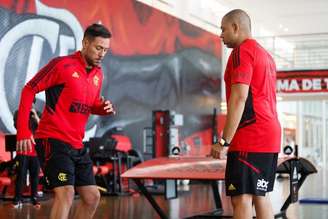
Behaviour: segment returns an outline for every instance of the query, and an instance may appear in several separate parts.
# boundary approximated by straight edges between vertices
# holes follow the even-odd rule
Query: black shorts
[[[227,156],[227,163],[225,175],[225,180],[226,194],[229,196],[234,196],[244,194],[251,194],[259,196],[264,196],[268,192],[272,191],[274,185],[278,154],[276,153],[259,153],[233,152],[229,152]]]
[[[79,186],[94,185],[96,184],[94,175],[93,174],[93,165],[86,148],[80,149],[75,149],[68,144],[59,140],[48,138],[50,139],[36,139],[36,149],[40,162],[41,168],[43,169],[45,177],[46,185],[49,189],[54,189],[52,188],[68,185]]]

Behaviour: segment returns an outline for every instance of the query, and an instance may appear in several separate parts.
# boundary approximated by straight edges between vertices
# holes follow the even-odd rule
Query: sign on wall
[[[295,71],[277,72],[277,93],[309,93],[328,92],[328,70],[310,70],[306,71]]]

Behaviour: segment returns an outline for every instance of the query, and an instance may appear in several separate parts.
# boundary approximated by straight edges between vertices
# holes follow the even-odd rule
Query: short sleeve
[[[252,79],[253,73],[253,57],[249,50],[247,50],[243,47],[238,47],[233,50],[231,55],[232,61],[232,65],[231,82],[232,84],[241,83],[245,84],[250,85]]]

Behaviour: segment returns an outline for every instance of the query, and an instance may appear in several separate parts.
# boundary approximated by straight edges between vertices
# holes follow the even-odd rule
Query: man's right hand
[[[31,152],[32,150],[32,146],[35,145],[35,141],[33,136],[32,136],[28,139],[24,139],[17,141],[16,146],[16,151],[19,152]]]

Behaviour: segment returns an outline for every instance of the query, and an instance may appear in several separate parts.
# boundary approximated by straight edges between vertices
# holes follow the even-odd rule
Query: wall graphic
[[[305,93],[323,93],[328,92],[328,70],[296,70],[294,71],[281,71],[277,73],[277,92],[281,94],[300,94],[301,97]]]
[[[113,101],[117,112],[117,116],[103,117],[92,116],[88,124],[87,131],[88,136],[101,135],[111,128],[116,127],[122,127],[126,135],[130,137],[135,147],[139,148],[142,144],[142,133],[144,127],[150,127],[152,123],[151,119],[153,110],[173,110],[184,115],[184,125],[181,135],[186,137],[197,131],[206,129],[210,127],[210,116],[214,106],[218,106],[220,94],[220,75],[221,67],[220,58],[221,50],[218,36],[212,34],[183,21],[138,2],[131,0],[97,0],[96,2],[91,0],[78,1],[52,0],[0,0],[0,131],[6,133],[15,133],[12,120],[12,114],[17,108],[22,87],[36,72],[52,58],[61,55],[66,55],[80,48],[84,28],[93,22],[100,22],[108,27],[113,34],[111,50],[105,59],[102,65],[105,76],[102,93],[107,98]],[[44,103],[44,95],[37,95],[37,106],[41,111]]]

